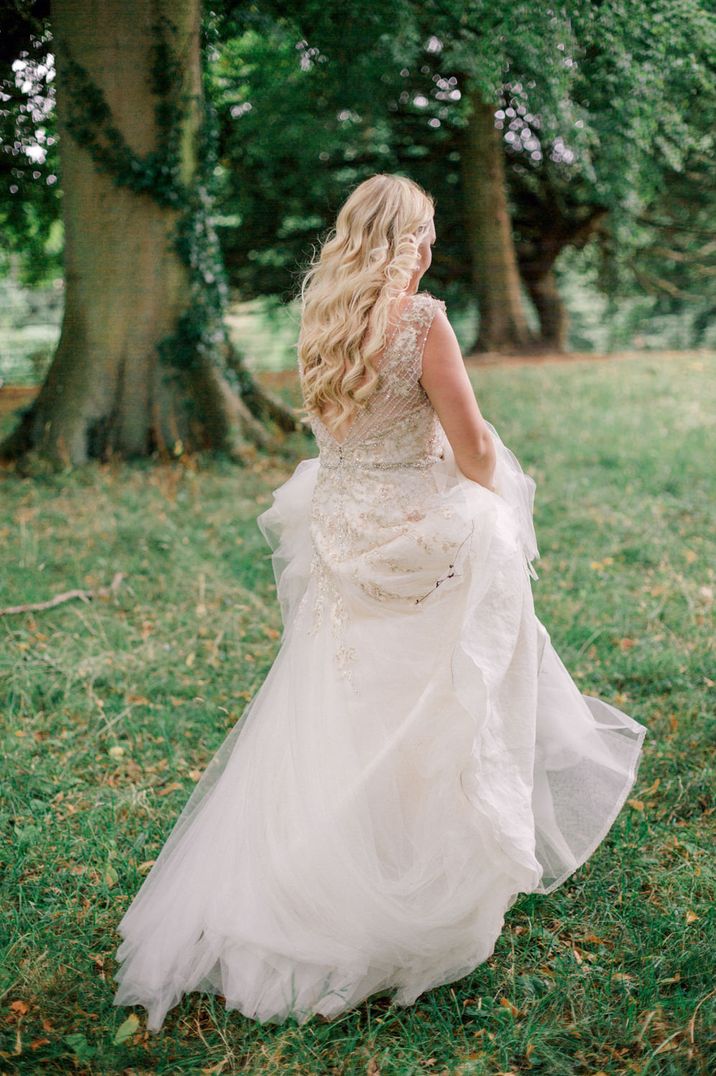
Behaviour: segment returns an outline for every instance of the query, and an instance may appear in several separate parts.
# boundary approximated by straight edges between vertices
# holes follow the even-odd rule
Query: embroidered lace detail
[[[316,583],[313,630],[317,630],[327,614],[331,621],[338,665],[349,679],[352,650],[346,638],[348,623],[346,600],[352,595],[382,602],[389,601],[416,612],[436,586],[454,575],[455,558],[465,537],[450,531],[450,513],[430,531],[433,539],[426,541],[422,530],[411,525],[424,519],[428,511],[435,513],[436,484],[430,468],[442,458],[446,442],[444,431],[420,382],[425,342],[436,311],[446,305],[425,291],[410,298],[381,361],[379,387],[352,424],[342,441],[338,441],[318,417],[310,421],[320,450],[320,466],[311,508],[311,534],[315,546],[311,574]],[[431,562],[436,556],[434,577],[425,578],[425,564]]]
[[[367,449],[369,455],[384,462],[391,446],[389,435],[392,424],[420,409],[432,413],[430,402],[420,383],[422,371],[422,357],[426,338],[437,308],[445,310],[445,303],[424,291],[411,297],[386,348],[381,361],[378,388],[354,419],[345,437],[339,442],[317,415],[310,420],[321,454],[321,463],[329,462],[331,456],[343,457],[360,455],[365,463]],[[406,458],[405,451],[400,451],[396,459],[402,463]]]

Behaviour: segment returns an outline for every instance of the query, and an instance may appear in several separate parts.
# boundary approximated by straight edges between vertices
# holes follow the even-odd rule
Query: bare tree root
[[[238,380],[242,399],[249,411],[260,421],[270,420],[283,432],[307,431],[309,427],[307,423],[294,413],[274,395],[259,385],[255,378],[247,371],[243,358],[238,350],[233,344],[229,343],[226,349],[226,363]]]

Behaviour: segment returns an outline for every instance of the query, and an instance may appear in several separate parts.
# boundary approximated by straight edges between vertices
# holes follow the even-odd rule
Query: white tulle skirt
[[[452,574],[417,614],[365,604],[350,611],[340,644],[352,648],[351,679],[339,672],[333,619],[314,617],[321,586],[311,573],[310,505],[319,460],[303,460],[258,523],[271,544],[285,626],[282,645],[267,678],[206,769],[121,924],[115,1004],[145,1006],[149,1030],[159,1030],[169,1009],[190,991],[221,993],[228,1007],[263,1022],[337,1015],[378,991],[390,990],[396,1003],[408,1006],[425,990],[463,977],[492,954],[507,912],[520,893],[550,893],[582,864],[604,839],[634,784],[646,728],[607,702],[579,692],[534,611],[528,563],[537,554],[531,513],[534,485],[493,431],[498,447],[498,497],[460,475],[449,457],[435,469],[444,502],[459,507],[469,537]]]

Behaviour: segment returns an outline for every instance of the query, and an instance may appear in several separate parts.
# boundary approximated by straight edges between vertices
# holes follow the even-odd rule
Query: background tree
[[[92,457],[145,455],[156,450],[179,453],[189,448],[238,452],[242,439],[263,443],[266,437],[256,417],[269,415],[291,428],[296,422],[258,390],[229,348],[223,322],[225,292],[219,255],[209,215],[209,180],[212,166],[210,121],[204,108],[199,0],[94,0],[56,0],[51,9],[51,26],[57,62],[57,117],[61,144],[66,290],[64,319],[57,351],[41,392],[3,448],[6,456],[33,452],[70,465]],[[232,359],[233,370],[219,364],[221,357]]]
[[[404,171],[425,185],[437,198],[439,239],[427,286],[439,289],[454,311],[480,309],[478,347],[565,350],[569,323],[560,282],[578,265],[589,287],[608,293],[616,304],[633,297],[633,327],[655,315],[678,316],[687,328],[683,343],[702,341],[713,317],[709,288],[712,277],[713,188],[707,168],[714,149],[716,17],[704,0],[681,0],[656,7],[645,0],[564,3],[548,9],[525,0],[506,9],[483,0],[380,3],[370,0],[358,5],[323,2],[235,4],[227,0],[204,14],[205,33],[211,40],[205,95],[216,110],[220,151],[216,165],[207,166],[206,120],[201,119],[200,185],[216,194],[216,212],[208,210],[197,233],[209,238],[215,224],[235,299],[294,297],[299,273],[349,188],[375,171]],[[0,195],[0,217],[7,223],[5,248],[21,253],[24,276],[52,269],[51,238],[57,248],[58,185],[46,184],[56,173],[51,108],[45,119],[46,161],[35,168],[21,147],[36,148],[43,101],[52,99],[46,22],[37,18],[30,50],[14,32],[0,55],[9,99],[0,114],[0,158],[9,163]],[[201,315],[206,326],[215,326],[211,353],[226,351],[219,317]],[[221,308],[220,271],[208,266],[214,309]],[[34,74],[19,85],[12,64],[22,54]],[[249,403],[259,400],[241,371],[237,385]],[[145,166],[137,159],[131,177],[136,187]],[[562,255],[592,246],[580,261]],[[206,283],[193,291],[200,303],[207,297]],[[147,92],[145,104],[151,110],[160,100]],[[123,182],[121,161],[110,182]],[[149,182],[140,197],[154,198]]]
[[[566,347],[567,315],[559,291],[559,257],[568,247],[580,249],[597,238],[608,262],[616,229],[635,269],[644,248],[643,211],[672,173],[683,175],[685,156],[706,139],[707,96],[713,101],[712,55],[716,49],[714,18],[700,0],[674,6],[668,19],[646,2],[635,7],[613,0],[598,4],[570,3],[547,9],[527,2],[503,8],[476,0],[468,5],[445,1],[420,4],[379,5],[361,4],[359,28],[347,9],[330,3],[264,4],[261,26],[255,16],[235,22],[217,62],[216,99],[222,119],[222,158],[227,167],[220,202],[229,209],[222,235],[234,279],[244,295],[282,290],[319,232],[326,227],[348,185],[377,170],[406,170],[437,195],[440,238],[431,275],[450,298],[465,306],[477,295],[481,315],[479,347],[534,347],[561,350]],[[271,176],[270,193],[256,196],[241,168],[249,153],[253,171]],[[536,338],[526,329],[525,294],[531,298],[538,325]]]

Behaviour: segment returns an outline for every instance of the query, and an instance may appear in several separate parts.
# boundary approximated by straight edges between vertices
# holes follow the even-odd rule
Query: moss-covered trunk
[[[66,464],[78,464],[90,457],[146,455],[150,452],[232,448],[237,425],[256,426],[239,396],[230,389],[216,360],[221,338],[207,347],[206,323],[194,332],[193,322],[197,293],[195,266],[176,240],[199,226],[191,217],[199,175],[199,136],[203,120],[199,0],[53,0],[51,14],[57,66],[57,97],[65,235],[65,312],[57,353],[36,401],[3,448],[6,456],[33,452]],[[206,279],[206,289],[216,288],[216,281]]]

